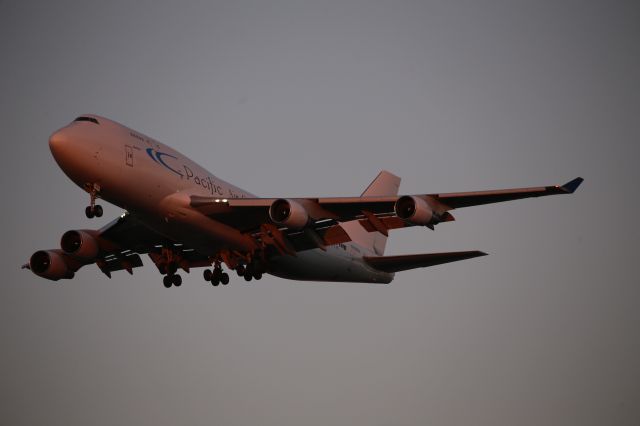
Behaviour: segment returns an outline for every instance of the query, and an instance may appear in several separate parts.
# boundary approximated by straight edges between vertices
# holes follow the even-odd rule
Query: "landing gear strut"
[[[96,198],[98,197],[100,190],[100,186],[94,183],[94,184],[87,185],[90,196],[90,205],[85,208],[85,214],[87,218],[100,217],[103,215],[103,210],[102,206],[96,204]]]

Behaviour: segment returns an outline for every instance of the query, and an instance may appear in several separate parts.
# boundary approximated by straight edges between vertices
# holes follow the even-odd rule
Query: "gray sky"
[[[98,425],[462,425],[636,425],[640,424],[640,357],[638,259],[640,96],[640,8],[635,1],[393,1],[315,1],[143,2],[0,1],[0,111],[3,196],[4,278],[0,287],[0,425]],[[81,270],[73,281],[48,282],[18,268],[36,249],[56,247],[64,230],[99,227],[121,211],[107,206],[103,219],[88,221],[83,212],[88,197],[57,168],[46,143],[50,133],[85,111],[108,116],[173,146],[225,180],[263,196],[358,195],[382,167],[403,177],[402,192],[443,192],[562,183],[580,174],[587,180],[576,194],[454,211],[457,221],[431,230],[395,231],[386,250],[391,254],[476,249],[488,251],[488,257],[398,274],[392,285],[299,283],[269,277],[249,284],[237,279],[225,288],[210,288],[195,271],[180,289],[166,289],[150,260],[133,277],[117,272],[110,281],[93,266]]]

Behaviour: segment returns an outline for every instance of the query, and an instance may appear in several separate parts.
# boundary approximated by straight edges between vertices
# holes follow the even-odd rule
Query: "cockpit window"
[[[92,117],[82,116],[78,116],[74,121],[74,122],[83,121],[91,122],[97,124],[99,124],[98,120]]]

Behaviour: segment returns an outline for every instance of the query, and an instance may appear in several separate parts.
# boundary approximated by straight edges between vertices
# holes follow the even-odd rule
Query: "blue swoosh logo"
[[[184,175],[179,171],[174,169],[165,162],[163,157],[169,157],[174,159],[178,158],[170,154],[157,151],[154,151],[153,148],[147,148],[146,151],[150,158],[155,162],[162,165],[169,170],[175,173],[181,177]]]

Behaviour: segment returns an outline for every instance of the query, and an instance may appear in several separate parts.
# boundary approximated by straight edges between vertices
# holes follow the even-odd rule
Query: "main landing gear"
[[[103,215],[103,210],[102,206],[96,204],[96,198],[98,197],[100,190],[100,185],[93,183],[95,184],[87,184],[86,186],[90,195],[90,205],[85,208],[85,214],[87,218],[100,217]]]
[[[182,277],[177,273],[181,260],[180,254],[169,247],[163,247],[160,253],[150,253],[151,258],[158,267],[159,272],[164,275],[163,280],[163,284],[165,288],[170,288],[171,286],[180,287],[182,283]]]
[[[203,273],[203,277],[205,281],[210,281],[213,286],[217,286],[220,284],[227,285],[229,282],[229,275],[225,272],[223,272],[220,264],[216,263],[213,270],[205,269]]]
[[[222,262],[231,263],[230,268],[235,270],[239,276],[244,277],[244,281],[260,280],[266,270],[263,262],[257,259],[250,260],[246,263],[246,258],[239,262],[237,258],[235,261],[227,262],[222,255],[221,258],[212,259],[213,265],[213,269],[205,269],[203,272],[203,277],[206,282],[210,282],[212,286],[227,285],[230,280],[229,274],[222,269]],[[165,275],[163,278],[163,283],[166,288],[173,286],[179,287],[182,283],[182,278],[177,273],[179,266],[188,272],[188,267],[183,264],[183,260],[178,253],[168,247],[163,247],[160,253],[156,251],[149,254],[157,265],[160,273]]]
[[[177,287],[181,286],[182,282],[182,277],[177,273],[177,265],[174,263],[170,263],[170,264],[161,268],[167,274],[163,278],[163,283],[166,288],[170,288],[172,285]]]
[[[260,268],[253,264],[249,264],[247,265],[239,265],[236,269],[238,276],[243,277],[245,281],[249,282],[253,279],[260,280],[262,277],[263,272]]]
[[[182,282],[182,279],[180,275],[176,274],[168,274],[163,277],[163,283],[165,288],[169,288],[173,285],[177,287],[181,286]]]
[[[220,264],[215,264],[213,270],[205,269],[203,272],[203,276],[204,280],[210,282],[214,286],[218,286],[219,284],[226,285],[229,283],[229,275],[225,272],[223,272]],[[248,282],[254,279],[259,280],[261,279],[263,274],[262,269],[255,265],[251,264],[247,265],[238,265],[235,269],[239,277],[244,277],[244,280]]]

